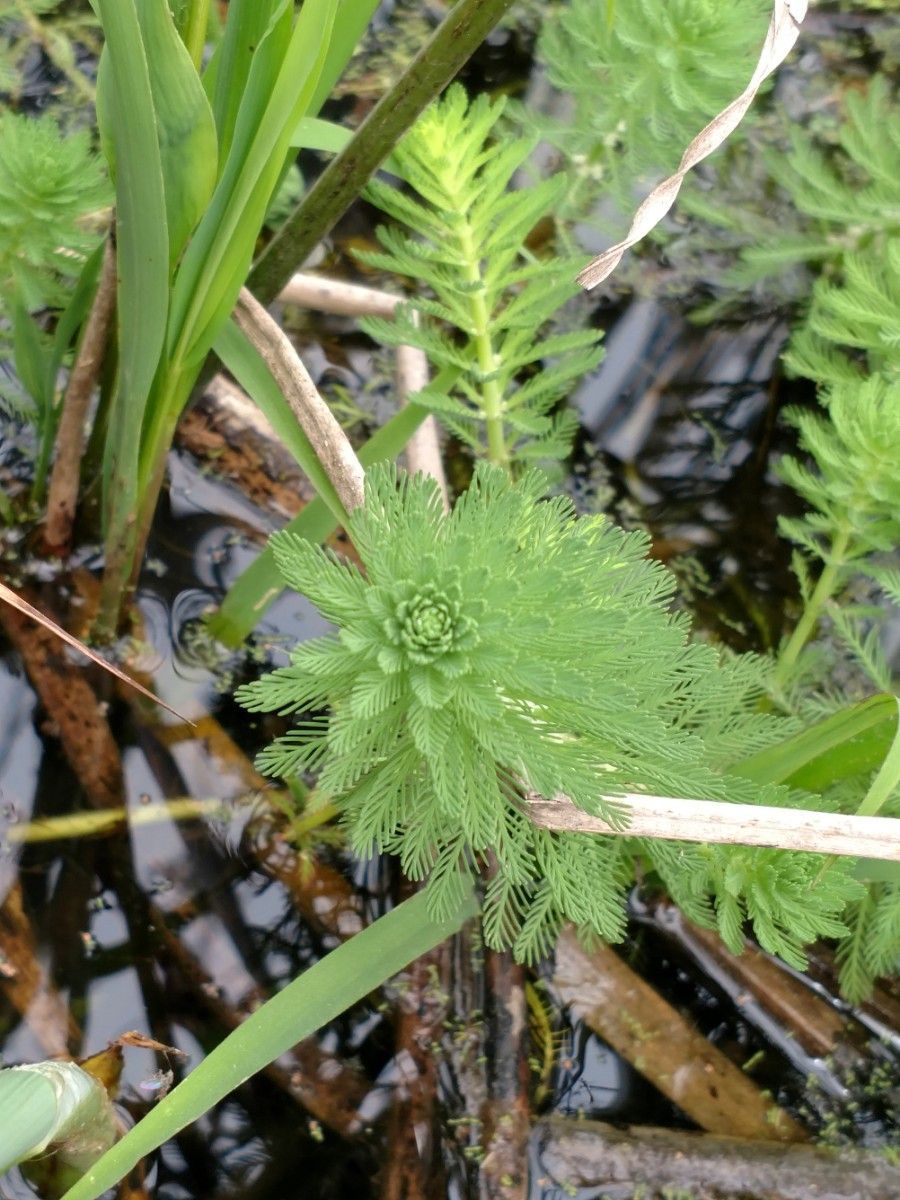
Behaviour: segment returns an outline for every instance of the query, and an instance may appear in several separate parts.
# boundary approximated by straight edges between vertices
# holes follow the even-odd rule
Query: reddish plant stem
[[[116,256],[112,241],[107,240],[97,289],[66,388],[56,442],[56,455],[50,480],[45,531],[46,544],[56,553],[68,552],[77,505],[81,462],[84,450],[87,413],[102,365],[114,314],[117,289],[116,274]]]

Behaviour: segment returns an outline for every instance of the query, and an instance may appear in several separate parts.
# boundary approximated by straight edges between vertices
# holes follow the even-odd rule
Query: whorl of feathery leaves
[[[549,12],[538,45],[538,58],[545,63],[550,81],[572,99],[573,111],[567,121],[542,124],[542,131],[565,152],[577,175],[595,173],[599,187],[608,179],[626,185],[642,172],[662,172],[675,166],[691,138],[744,88],[762,43],[771,6],[768,0],[733,0],[725,5],[716,0],[630,0],[626,3],[603,0],[574,0]]]
[[[534,186],[508,190],[512,178],[533,152],[535,138],[497,138],[496,128],[505,104],[482,95],[470,102],[461,86],[455,85],[419,119],[394,152],[392,163],[414,194],[375,180],[365,192],[368,198],[407,230],[379,227],[380,252],[358,254],[365,263],[413,280],[417,298],[393,320],[369,318],[363,326],[382,343],[419,346],[436,367],[458,371],[457,383],[446,393],[429,387],[415,397],[479,455],[505,461],[564,458],[577,425],[573,413],[556,409],[577,379],[601,360],[597,330],[546,331],[546,326],[565,302],[580,292],[573,282],[583,260],[536,261],[525,244],[540,219],[559,206],[567,181],[561,174]],[[501,432],[491,446],[487,426],[491,420]]]
[[[339,803],[355,850],[396,852],[410,878],[426,879],[434,910],[446,911],[466,876],[490,865],[483,921],[488,942],[530,959],[543,954],[566,918],[612,941],[623,932],[625,890],[633,882],[635,856],[649,860],[692,916],[715,920],[734,943],[746,914],[758,918],[767,947],[798,960],[798,942],[836,928],[846,896],[840,867],[822,874],[822,859],[770,851],[741,851],[741,870],[729,870],[726,850],[548,832],[529,821],[523,795],[564,793],[586,810],[615,818],[616,808],[600,797],[633,791],[768,803],[789,803],[788,793],[727,775],[723,765],[784,733],[784,721],[757,711],[759,672],[748,658],[721,664],[713,648],[689,642],[686,618],[670,613],[674,577],[647,556],[646,535],[621,531],[602,518],[576,518],[567,499],[540,500],[545,480],[531,471],[514,484],[506,472],[481,464],[469,489],[447,516],[434,482],[378,467],[367,474],[365,503],[351,515],[349,531],[366,573],[290,533],[276,534],[271,543],[285,581],[310,599],[337,632],[295,647],[289,664],[240,689],[237,699],[250,710],[299,715],[297,726],[262,751],[258,766],[269,775],[317,774],[319,790]],[[794,909],[804,912],[799,935]]]
[[[84,227],[83,218],[111,201],[99,158],[92,152],[89,133],[82,131],[64,134],[51,114],[33,118],[7,112],[0,115],[0,282],[7,295],[11,291],[26,309],[33,310],[62,300],[64,292],[59,279],[77,275],[85,255],[97,245],[98,236]]]
[[[892,84],[883,74],[874,74],[865,93],[848,90],[842,97],[843,117],[835,146],[822,147],[807,129],[790,127],[790,148],[787,153],[781,148],[766,157],[766,166],[773,179],[785,190],[794,206],[807,220],[801,229],[771,230],[768,236],[758,236],[742,252],[742,268],[734,274],[734,281],[747,284],[800,263],[832,263],[832,279],[848,258],[861,253],[877,263],[900,235],[900,113]],[[734,220],[734,211],[721,215],[723,225]],[[715,219],[712,205],[706,213]]]

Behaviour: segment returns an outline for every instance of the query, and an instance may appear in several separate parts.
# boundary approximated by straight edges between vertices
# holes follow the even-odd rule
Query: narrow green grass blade
[[[231,586],[220,608],[209,620],[209,627],[214,636],[225,645],[237,647],[247,638],[285,586],[272,552],[267,547]],[[359,457],[364,466],[394,458],[400,453],[427,416],[427,410],[411,403],[402,409],[374,434],[359,451]],[[285,528],[314,543],[323,542],[339,525],[322,500],[316,499],[306,506]]]
[[[53,1129],[57,1112],[56,1095],[50,1082],[33,1073],[4,1069],[0,1074],[0,1176],[27,1157],[34,1148],[40,1146]]]
[[[428,914],[424,893],[418,894],[327,955],[251,1015],[230,1035],[167,1097],[145,1117],[65,1194],[64,1200],[95,1200],[128,1173],[139,1161],[198,1118],[248,1078],[353,1005],[400,970],[457,931],[479,908],[471,890],[456,912],[444,922],[435,922]]]
[[[168,305],[168,236],[164,182],[148,66],[134,0],[96,0],[106,40],[97,88],[98,119],[116,187],[119,348],[120,370],[131,410],[140,406],[152,383],[164,340]]]
[[[176,28],[167,0],[137,0],[139,21],[147,61],[159,140],[166,204],[170,264],[175,263],[207,207],[217,179],[217,135],[212,110],[189,53]]]
[[[105,530],[109,560],[127,555],[128,530],[133,527],[137,495],[138,459],[144,413],[165,338],[169,297],[169,249],[164,183],[148,64],[141,36],[135,0],[95,0],[106,42],[101,58],[97,91],[97,109],[102,139],[116,187],[118,293],[117,298],[119,380],[110,415],[103,474]]]
[[[804,790],[820,793],[838,781],[877,769],[883,762],[894,738],[898,724],[896,699],[890,695],[880,695],[840,711],[778,744],[730,766],[729,772],[763,783],[786,783]]]
[[[338,154],[352,141],[354,132],[334,122],[315,117],[304,117],[298,123],[291,138],[291,147],[295,149],[309,149]],[[382,164],[382,168],[397,175],[401,174],[394,155],[390,153]]]
[[[291,138],[291,147],[295,149],[310,149],[336,153],[343,149],[352,139],[352,131],[334,122],[315,117],[303,117],[296,126]]]
[[[343,0],[339,20],[335,22],[320,79],[309,106],[311,114],[317,114],[343,72],[372,17],[379,6],[381,0]]]
[[[13,354],[16,371],[22,383],[34,402],[43,422],[48,419],[54,396],[54,382],[49,370],[49,359],[43,337],[35,321],[21,303],[15,303],[12,308],[13,344]]]
[[[864,799],[857,810],[857,815],[875,816],[894,793],[900,783],[900,698],[894,698],[896,729],[890,748]]]
[[[263,79],[253,63],[228,162],[208,210],[186,254],[173,291],[170,351],[174,359],[185,366],[203,358],[232,309],[251,263],[257,237],[289,151],[291,136],[300,118],[306,114],[327,56],[338,0],[304,0],[275,82]],[[275,21],[255,58],[281,26]]]
[[[233,375],[270,422],[278,436],[298,463],[327,507],[333,519],[342,524],[348,515],[306,435],[303,431],[259,353],[233,321],[228,321],[214,342],[214,350],[224,365]]]
[[[208,86],[218,132],[221,161],[223,165],[231,149],[237,116],[246,88],[254,54],[262,41],[274,13],[281,5],[281,0],[230,0],[224,33],[203,82]]]

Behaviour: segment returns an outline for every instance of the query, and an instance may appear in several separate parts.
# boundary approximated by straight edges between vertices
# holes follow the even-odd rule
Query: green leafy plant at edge
[[[602,359],[596,331],[545,332],[550,319],[578,290],[572,281],[583,262],[568,259],[538,260],[525,249],[527,238],[541,218],[559,203],[568,182],[563,174],[527,188],[509,190],[510,181],[535,148],[533,138],[496,141],[491,137],[505,106],[482,96],[470,103],[463,88],[456,84],[422,118],[398,146],[391,164],[415,192],[414,196],[379,180],[367,187],[366,196],[414,233],[413,237],[390,226],[377,231],[383,252],[359,254],[366,263],[414,280],[418,295],[395,320],[368,318],[362,325],[383,343],[419,346],[439,368],[455,368],[456,378],[452,392],[429,387],[416,395],[416,402],[431,409],[474,453],[502,466],[540,459],[558,459],[567,455],[577,423],[573,414],[559,405],[572,383]],[[425,287],[433,293],[433,300],[418,293]]]
[[[728,773],[728,761],[784,735],[784,721],[755,711],[760,694],[760,666],[749,658],[720,663],[716,650],[689,641],[687,622],[669,611],[675,580],[648,556],[645,536],[623,533],[603,519],[576,518],[567,500],[540,501],[546,480],[532,471],[515,483],[503,469],[480,465],[470,488],[446,517],[436,484],[379,467],[368,471],[366,503],[351,514],[348,529],[366,574],[288,533],[271,541],[285,579],[337,626],[337,634],[297,646],[288,665],[239,690],[238,699],[252,710],[298,714],[297,726],[260,754],[259,769],[283,777],[315,771],[318,791],[342,809],[354,849],[397,853],[408,876],[427,880],[430,909],[437,918],[454,905],[465,881],[491,863],[483,917],[487,942],[531,961],[548,952],[564,919],[612,941],[623,933],[625,890],[633,884],[636,858],[647,857],[681,905],[705,923],[714,920],[733,945],[748,915],[766,947],[798,963],[803,940],[845,932],[837,915],[857,889],[841,865],[823,869],[819,857],[780,852],[674,847],[663,842],[551,833],[528,819],[528,794],[566,795],[587,811],[616,820],[615,794],[632,791],[778,804],[798,803],[800,796]]]

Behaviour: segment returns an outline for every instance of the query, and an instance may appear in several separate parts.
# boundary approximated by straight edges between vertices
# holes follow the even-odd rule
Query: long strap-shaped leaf
[[[596,257],[578,276],[578,282],[587,289],[595,287],[612,273],[628,249],[644,238],[662,219],[674,203],[686,175],[691,169],[716,150],[741,122],[763,82],[776,70],[795,44],[808,7],[808,0],[775,0],[771,21],[758,63],[751,79],[744,91],[710,122],[693,140],[685,151],[677,171],[658,185],[638,208],[626,238]]]
[[[305,0],[292,32],[285,22],[285,8],[275,18],[255,55],[235,129],[230,155],[208,210],[185,255],[173,292],[169,349],[178,367],[200,362],[232,310],[251,263],[256,238],[283,167],[296,126],[307,113],[327,57],[339,0]]]
[[[112,166],[116,185],[119,360],[118,402],[112,408],[104,475],[107,525],[124,530],[133,516],[137,492],[137,465],[141,420],[164,342],[168,309],[169,246],[163,173],[150,78],[135,0],[96,0],[106,42],[99,70],[97,105],[104,150]]]
[[[478,914],[478,904],[470,889],[456,911],[444,921],[434,921],[428,914],[424,892],[418,894],[333,951],[272,998],[229,1035],[170,1095],[146,1116],[68,1192],[62,1200],[95,1200],[145,1157],[216,1104],[241,1083],[361,999],[414,960],[459,930],[466,920]]]

